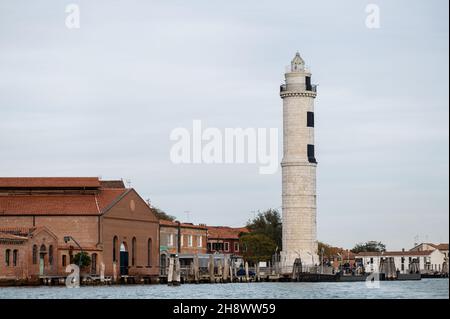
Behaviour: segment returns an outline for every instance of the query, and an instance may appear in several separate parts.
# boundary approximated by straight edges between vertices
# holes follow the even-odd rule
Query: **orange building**
[[[159,275],[159,220],[153,211],[134,189],[125,187],[122,181],[102,181],[97,178],[0,178],[0,279],[36,279],[43,276],[66,275],[66,266],[71,263],[74,256],[82,250],[91,256],[91,266],[85,272],[98,275],[104,270],[104,275],[116,278],[126,275],[151,278]]]

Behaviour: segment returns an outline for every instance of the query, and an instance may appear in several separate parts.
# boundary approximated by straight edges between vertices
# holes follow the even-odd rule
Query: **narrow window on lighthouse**
[[[314,112],[307,112],[307,127],[314,127]]]
[[[314,149],[314,145],[308,144],[307,147],[307,151],[308,161],[311,163],[317,163],[316,159],[315,158]]]
[[[310,76],[306,76],[305,79],[305,86],[307,91],[312,91],[311,78]]]

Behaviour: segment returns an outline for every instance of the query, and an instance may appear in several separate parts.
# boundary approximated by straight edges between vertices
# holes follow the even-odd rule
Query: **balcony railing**
[[[293,84],[287,85],[289,84],[284,84],[280,86],[280,93],[287,91],[300,91],[315,92],[316,94],[317,90],[317,85],[313,84],[308,86],[309,85],[297,85]]]

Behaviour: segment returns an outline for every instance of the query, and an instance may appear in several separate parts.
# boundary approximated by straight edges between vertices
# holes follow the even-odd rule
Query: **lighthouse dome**
[[[305,70],[305,63],[303,59],[301,57],[298,51],[295,56],[291,62],[291,72],[301,72]]]

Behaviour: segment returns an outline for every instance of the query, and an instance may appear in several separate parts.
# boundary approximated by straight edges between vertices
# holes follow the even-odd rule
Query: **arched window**
[[[53,247],[51,244],[49,247],[48,257],[49,259],[49,264],[52,265],[53,265]]]
[[[5,262],[6,266],[10,266],[10,249],[7,249],[5,255]]]
[[[117,252],[118,240],[117,236],[114,236],[113,241],[113,262],[117,262]]]
[[[151,266],[152,260],[152,240],[150,237],[148,240],[148,246],[147,251],[148,249],[147,264],[149,266]]]
[[[38,251],[37,245],[33,245],[32,254],[32,262],[33,264],[37,264],[37,252],[38,254],[37,249]]]
[[[136,239],[137,238],[133,237],[132,242],[132,266],[135,266],[136,260]]]
[[[46,251],[46,247],[43,243],[40,247],[40,253],[45,253]]]
[[[18,262],[18,250],[16,249],[14,250],[13,251],[13,265],[14,267],[17,266]]]
[[[66,255],[62,255],[62,266],[65,267],[66,267],[67,263],[67,256]]]
[[[92,274],[96,274],[97,272],[97,254],[95,253],[94,252],[91,256],[91,272]]]

